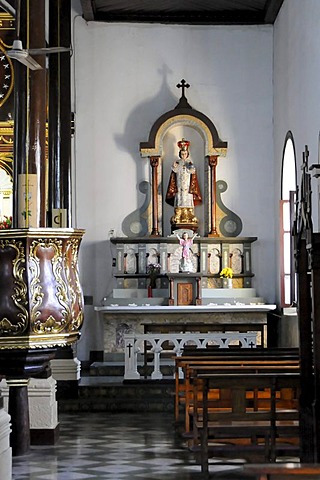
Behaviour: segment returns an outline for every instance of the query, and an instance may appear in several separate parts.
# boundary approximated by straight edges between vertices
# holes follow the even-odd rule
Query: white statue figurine
[[[181,228],[189,228],[186,226],[197,226],[198,222],[194,210],[195,205],[199,205],[202,201],[200,189],[197,176],[196,169],[192,161],[189,157],[189,148],[190,142],[184,138],[178,142],[180,158],[173,163],[166,195],[166,202],[170,205],[174,206],[174,214],[171,220],[171,224],[178,226]]]
[[[193,270],[193,265],[191,255],[192,251],[191,248],[193,244],[193,239],[199,234],[195,233],[190,239],[187,232],[183,232],[182,237],[177,233],[175,233],[178,239],[180,244],[182,247],[182,256],[180,262],[180,271],[183,272],[192,272]]]

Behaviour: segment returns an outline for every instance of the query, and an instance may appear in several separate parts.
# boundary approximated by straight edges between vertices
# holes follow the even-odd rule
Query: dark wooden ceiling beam
[[[213,4],[209,0],[204,0],[198,4],[193,1],[186,2],[182,0],[154,0],[151,4],[145,1],[121,0],[81,0],[83,18],[87,21],[112,22],[174,24],[223,25],[246,25],[273,24],[282,5],[284,0],[251,0],[250,7],[241,1],[237,0],[221,0]]]
[[[93,5],[94,2],[91,0],[81,0],[81,5],[83,14],[83,18],[87,21],[92,21],[96,20],[95,17],[95,11]]]
[[[206,13],[202,12],[189,12],[187,11],[174,13],[152,12],[119,12],[115,11],[111,12],[106,12],[99,10],[95,16],[95,21],[102,22],[123,22],[172,24],[213,25],[239,25],[265,24],[263,12],[245,12],[241,11],[235,12],[226,11],[220,12],[210,12]]]
[[[264,23],[269,23],[273,24],[279,12],[284,0],[268,0],[266,4],[265,10],[265,14]]]

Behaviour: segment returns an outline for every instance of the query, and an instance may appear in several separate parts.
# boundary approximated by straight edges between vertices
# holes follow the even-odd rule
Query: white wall
[[[275,194],[275,218],[278,219],[278,202],[280,198],[281,162],[286,134],[289,130],[293,133],[297,159],[298,184],[300,184],[302,158],[302,154],[307,144],[310,152],[309,165],[318,163],[318,142],[320,126],[320,33],[319,29],[320,7],[320,0],[285,0],[274,26],[274,146],[275,168],[274,172]],[[312,178],[314,231],[318,231],[318,182]],[[277,283],[279,277],[277,273]]]
[[[75,223],[86,230],[80,257],[82,283],[85,295],[93,295],[95,306],[113,289],[110,246],[107,233],[113,228],[117,236],[121,235],[121,223],[126,216],[142,204],[143,196],[136,190],[140,180],[149,179],[149,169],[146,159],[140,159],[139,143],[147,140],[152,125],[162,114],[176,106],[181,93],[175,86],[183,78],[192,85],[186,93],[189,103],[210,118],[216,126],[221,139],[228,142],[228,155],[218,166],[217,177],[228,182],[229,188],[223,198],[225,205],[240,216],[243,222],[242,236],[258,236],[258,241],[253,244],[254,286],[268,303],[275,300],[274,188],[273,135],[273,87],[272,82],[273,30],[272,26],[228,27],[147,25],[143,24],[110,24],[86,23],[79,16],[75,21],[74,45],[76,134],[75,143]],[[99,349],[101,342],[94,318],[93,307],[86,307],[86,320],[78,350],[79,359],[87,359],[89,350]]]

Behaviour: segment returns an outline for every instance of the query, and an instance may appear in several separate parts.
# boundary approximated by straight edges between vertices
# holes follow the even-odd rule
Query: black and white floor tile
[[[175,432],[172,415],[148,413],[144,414],[81,413],[69,414],[60,414],[60,439],[54,446],[32,446],[29,455],[13,458],[13,480],[96,480],[100,479],[109,480],[197,480],[202,478],[200,467],[195,461],[194,457],[182,442],[181,436]],[[236,466],[210,465],[210,478],[212,473],[214,479],[236,480],[245,480]]]

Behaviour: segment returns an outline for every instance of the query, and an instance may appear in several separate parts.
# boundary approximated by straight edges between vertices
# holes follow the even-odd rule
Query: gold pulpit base
[[[0,350],[49,348],[71,344],[78,339],[80,330],[83,320],[83,296],[79,278],[78,265],[78,251],[84,231],[75,229],[30,228],[28,229],[11,229],[0,232]],[[2,370],[0,365],[0,374],[5,374]]]
[[[4,376],[9,383],[9,408],[12,418],[12,429],[11,444],[14,455],[22,455],[28,452],[30,444],[30,431],[28,423],[28,408],[27,379],[48,370],[50,360],[54,359],[56,348],[72,344],[79,338],[83,317],[83,298],[78,269],[78,252],[84,231],[77,229],[28,228],[0,230],[0,376]]]

